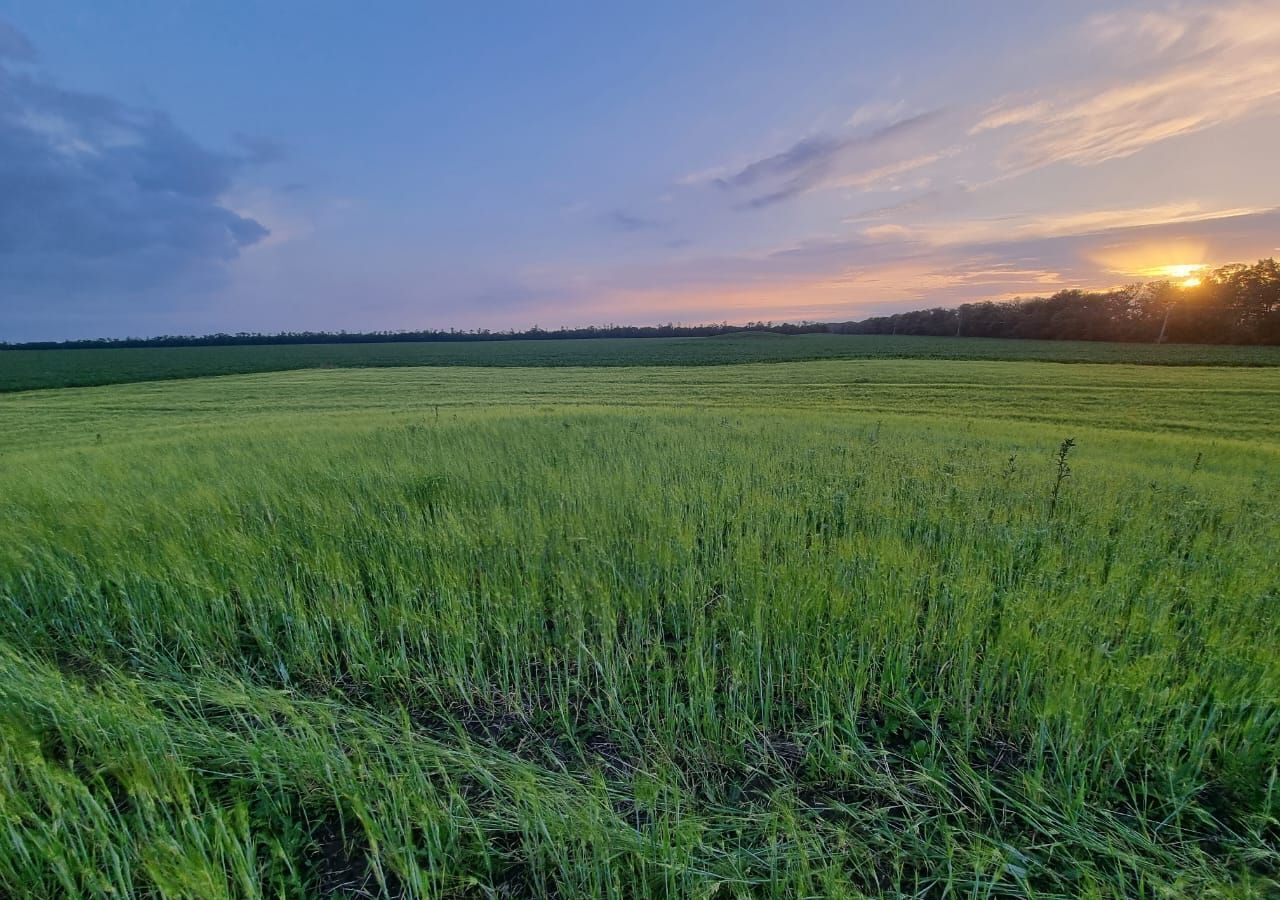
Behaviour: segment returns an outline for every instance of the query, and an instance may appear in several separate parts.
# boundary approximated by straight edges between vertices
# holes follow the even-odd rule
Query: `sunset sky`
[[[911,308],[1119,284],[1280,253],[1280,1],[1199,3],[820,3],[466,4],[295,2],[81,2],[0,0],[0,341],[254,330],[558,327],[562,324],[851,319]]]

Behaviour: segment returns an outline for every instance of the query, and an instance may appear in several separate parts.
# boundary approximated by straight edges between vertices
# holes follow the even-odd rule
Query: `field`
[[[1280,347],[1240,347],[1197,345],[1157,345],[1064,341],[1042,341],[817,334],[790,336],[762,333],[696,338],[486,341],[470,343],[403,343],[0,351],[0,392],[44,388],[99,385],[179,378],[330,367],[468,366],[678,366],[833,359],[897,359],[1026,360],[1167,365],[1280,366]]]
[[[891,357],[709,366],[499,368],[543,347],[484,346],[493,367],[336,368],[150,382],[123,362],[16,371],[0,353],[8,386],[92,377],[145,383],[9,393],[0,402],[0,894],[16,897],[1095,897],[1273,897],[1280,885],[1280,368],[1120,364],[1188,353],[1256,364],[1271,351],[1206,348],[1084,346],[1110,364]],[[477,345],[383,345],[369,355],[480,353]],[[907,339],[938,351],[1008,344]],[[355,353],[351,347],[281,349],[280,353]]]

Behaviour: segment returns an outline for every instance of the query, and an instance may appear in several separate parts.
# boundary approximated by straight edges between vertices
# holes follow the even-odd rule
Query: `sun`
[[[1195,287],[1197,286],[1186,282],[1199,282],[1195,274],[1207,267],[1201,262],[1175,262],[1177,264],[1156,266],[1152,269],[1147,269],[1147,274],[1160,278],[1183,278],[1188,280],[1182,284],[1184,288]]]
[[[1188,289],[1199,287],[1202,283],[1202,279],[1199,274],[1209,267],[1205,264],[1182,263],[1178,264],[1168,264],[1149,268],[1144,272],[1148,277],[1172,280],[1181,288]]]

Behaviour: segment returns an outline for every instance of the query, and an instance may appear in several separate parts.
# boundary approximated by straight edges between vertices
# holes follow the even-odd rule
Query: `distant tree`
[[[350,332],[282,332],[267,334],[245,332],[212,334],[203,336],[169,335],[144,338],[94,339],[53,342],[0,343],[0,350],[116,348],[151,347],[371,343],[426,342],[458,342],[559,339],[706,337],[749,330],[791,334],[822,333],[831,330],[827,323],[805,321],[798,323],[777,323],[754,322],[744,326],[733,326],[727,323],[688,325],[670,322],[652,326],[597,325],[559,328],[553,331],[535,325],[524,331],[511,330],[494,332],[489,329]]]
[[[1253,265],[1226,265],[1200,277],[1199,285],[1187,286],[1161,281],[1106,291],[1064,290],[1053,295],[1000,302],[987,301],[960,305],[957,309],[925,309],[831,325],[832,332],[861,334],[954,335],[973,337],[1105,341],[1153,342],[1161,338],[1178,343],[1280,344],[1280,266],[1275,259],[1264,259]]]

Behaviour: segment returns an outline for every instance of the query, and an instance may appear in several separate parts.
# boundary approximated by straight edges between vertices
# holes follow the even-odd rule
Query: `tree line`
[[[757,321],[744,325],[716,324],[606,325],[569,328],[492,331],[488,329],[351,332],[292,331],[269,334],[247,332],[112,339],[0,343],[0,349],[50,349],[478,341],[632,338],[710,337],[746,331],[791,335],[812,333],[952,336],[1026,339],[1227,344],[1280,344],[1280,264],[1270,257],[1253,264],[1231,264],[1200,275],[1195,284],[1164,281],[1135,284],[1107,291],[1064,290],[1048,297],[967,303],[955,308],[938,307],[842,323]]]
[[[955,308],[932,308],[833,325],[831,331],[854,334],[886,334],[1131,342],[1167,342],[1218,344],[1280,344],[1280,266],[1273,257],[1252,265],[1236,264],[1220,267],[1183,282],[1149,282],[1106,291],[1065,290],[1048,297],[968,303]]]
[[[528,330],[451,329],[355,332],[295,331],[272,333],[239,332],[204,335],[166,335],[146,338],[134,337],[12,343],[0,342],[0,349],[69,349],[214,346],[373,343],[425,342],[455,342],[621,338],[711,337],[746,331],[764,331],[787,335],[829,332],[829,324],[820,322],[780,323],[761,321],[736,326],[728,323],[687,325],[671,323],[649,326],[611,325],[566,327],[550,330],[534,326]]]

